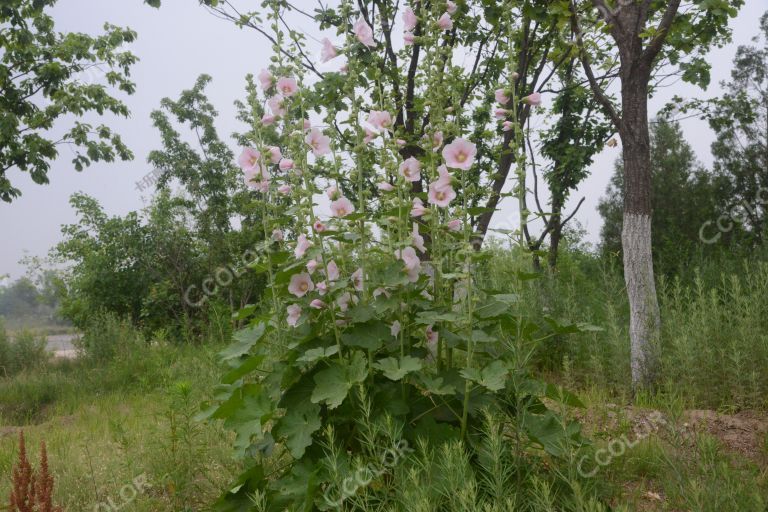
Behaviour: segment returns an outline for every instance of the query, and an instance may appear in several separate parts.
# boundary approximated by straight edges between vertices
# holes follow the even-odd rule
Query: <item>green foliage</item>
[[[104,363],[116,357],[126,357],[128,353],[136,350],[145,343],[141,335],[133,326],[129,320],[119,318],[114,313],[101,310],[89,315],[82,335],[76,342],[76,346],[81,355],[97,363]]]
[[[0,22],[5,28],[0,39],[0,87],[3,98],[0,109],[0,199],[9,202],[20,195],[20,191],[12,185],[6,173],[12,167],[28,172],[36,184],[48,183],[49,163],[58,156],[58,145],[67,144],[76,152],[72,164],[79,171],[95,161],[111,161],[116,158],[131,159],[132,155],[119,136],[105,125],[93,126],[76,120],[89,113],[109,113],[128,117],[128,108],[109,91],[110,86],[128,94],[133,94],[134,85],[129,79],[130,69],[137,59],[130,53],[122,50],[123,45],[133,42],[137,36],[133,31],[105,24],[105,34],[95,37],[80,33],[56,33],[53,18],[45,12],[56,0],[12,0],[4,2],[0,8]],[[104,74],[102,83],[94,83],[80,76],[97,70]],[[72,118],[62,135],[51,139],[49,130]]]
[[[38,336],[29,331],[23,330],[17,333],[12,337],[8,335],[0,319],[0,378],[12,376],[20,372],[43,368],[48,361],[49,355],[46,349],[46,341],[44,336]]]

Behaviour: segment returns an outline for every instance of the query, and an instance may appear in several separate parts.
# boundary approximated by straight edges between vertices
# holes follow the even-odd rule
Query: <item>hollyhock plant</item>
[[[338,199],[332,202],[330,206],[331,212],[334,217],[342,218],[354,212],[355,208],[351,201],[343,196]]]
[[[319,299],[315,299],[311,301],[310,306],[311,308],[318,309],[323,309],[327,307],[326,303],[323,301]]]
[[[352,283],[355,290],[359,291],[363,291],[363,269],[359,267],[356,271],[351,274]]]
[[[427,250],[424,244],[424,237],[420,235],[419,231],[419,227],[418,223],[413,222],[412,235],[411,237],[412,241],[412,245],[422,253],[425,253]]]
[[[428,202],[435,205],[443,208],[448,207],[451,201],[456,198],[456,193],[450,184],[444,184],[438,181],[429,184]]]
[[[286,113],[284,105],[284,98],[281,96],[272,96],[268,101],[268,105],[272,113],[276,117],[283,117]]]
[[[240,168],[244,171],[249,171],[255,169],[259,164],[261,160],[261,153],[253,148],[244,148],[238,160],[238,164]]]
[[[495,99],[500,105],[505,106],[512,100],[505,89],[497,89],[495,92]]]
[[[337,57],[338,56],[338,52],[331,41],[327,38],[322,39],[321,62],[325,63]]]
[[[332,283],[338,280],[340,276],[340,271],[335,261],[330,261],[327,266],[326,273],[326,277],[328,282]]]
[[[457,138],[451,143],[445,146],[443,149],[442,155],[448,167],[464,170],[468,170],[472,167],[477,151],[476,145],[463,138]]]
[[[416,217],[420,217],[426,214],[428,211],[420,198],[417,197],[413,199],[413,203],[411,211],[411,216]]]
[[[304,296],[315,288],[310,275],[307,273],[301,273],[299,274],[294,274],[291,278],[288,288],[288,292],[300,298]]]
[[[460,231],[462,227],[462,224],[460,219],[454,219],[450,221],[449,221],[446,226],[447,226],[448,230],[455,232]]]
[[[523,98],[522,102],[532,106],[537,106],[541,105],[542,101],[542,97],[540,93],[537,92]]]
[[[292,304],[287,306],[287,324],[292,327],[296,327],[301,316],[302,310],[300,306],[296,304]]]
[[[318,157],[330,153],[330,137],[326,136],[322,131],[317,128],[312,128],[310,132],[305,139],[307,144],[311,147],[313,154]]]
[[[327,227],[323,222],[318,219],[313,224],[313,228],[317,233],[321,233],[325,231],[326,231]]]
[[[408,7],[403,12],[402,18],[404,26],[404,30],[409,32],[414,31],[418,23],[418,19],[415,13],[412,8]]]
[[[299,258],[303,257],[306,252],[312,245],[305,234],[300,234],[297,241],[294,253],[295,257]]]
[[[453,29],[453,22],[450,14],[446,12],[438,19],[437,23],[439,28],[445,31]]]
[[[271,88],[274,82],[274,78],[272,74],[266,69],[262,69],[257,76],[259,82],[262,89],[266,91]]]
[[[403,33],[403,40],[405,45],[412,45],[415,43],[416,39],[415,35],[413,32],[407,31]]]
[[[390,192],[396,189],[395,188],[392,184],[391,184],[387,182],[381,182],[377,183],[377,188],[381,191],[386,192]]]
[[[277,82],[277,89],[285,98],[290,97],[294,95],[298,90],[298,86],[296,81],[294,78],[286,77],[280,77]]]
[[[290,159],[285,159],[285,158],[279,161],[279,168],[281,171],[285,171],[293,169],[295,165],[294,161]]]
[[[270,156],[270,160],[272,164],[278,164],[282,158],[282,154],[280,148],[275,146],[274,146],[269,148],[268,147],[268,151]]]
[[[390,113],[385,111],[380,111],[372,110],[369,114],[367,119],[367,123],[380,132],[390,129],[392,125],[392,117]]]
[[[353,27],[354,34],[358,41],[364,45],[370,48],[376,46],[373,36],[373,31],[369,24],[365,20],[362,16],[356,21]]]
[[[420,181],[421,177],[420,171],[421,169],[421,164],[415,157],[411,157],[400,164],[399,168],[399,172],[407,181],[414,182]]]

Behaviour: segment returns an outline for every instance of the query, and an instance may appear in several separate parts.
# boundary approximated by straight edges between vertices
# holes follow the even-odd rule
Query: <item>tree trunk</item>
[[[550,244],[548,254],[548,266],[550,271],[556,271],[559,247],[562,236],[562,211],[564,201],[561,192],[557,191],[553,193],[552,202],[552,208],[551,217],[552,229],[550,235]]]
[[[622,75],[622,115],[624,122],[622,128],[623,154],[625,181],[624,216],[622,240],[625,280],[630,308],[630,330],[632,383],[635,390],[652,385],[658,367],[658,344],[660,336],[660,313],[656,294],[651,246],[651,173],[650,150],[647,109],[647,87],[649,70],[630,66]]]

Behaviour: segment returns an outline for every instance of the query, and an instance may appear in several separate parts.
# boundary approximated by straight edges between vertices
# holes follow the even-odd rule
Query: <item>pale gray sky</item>
[[[163,97],[176,97],[181,90],[191,87],[201,72],[214,77],[208,89],[209,97],[220,113],[219,132],[224,137],[242,128],[235,119],[234,100],[243,97],[244,76],[266,67],[271,49],[253,30],[241,30],[212,16],[192,0],[163,0],[163,7],[158,11],[142,4],[142,0],[60,0],[53,12],[58,30],[100,33],[104,22],[129,27],[138,32],[138,40],[130,49],[142,60],[133,68],[133,78],[137,85],[137,93],[125,99],[132,113],[129,119],[105,119],[120,134],[136,156],[132,162],[98,163],[80,173],[72,169],[70,150],[63,148],[49,175],[51,183],[46,186],[35,185],[26,173],[10,172],[12,183],[22,190],[23,196],[10,204],[0,203],[0,274],[23,275],[24,269],[18,262],[26,253],[42,256],[60,239],[60,225],[76,221],[67,200],[73,192],[82,191],[97,198],[109,214],[122,214],[144,207],[149,193],[137,191],[136,182],[153,169],[146,162],[147,153],[159,147],[156,130],[152,127],[149,115]],[[759,17],[768,7],[768,0],[747,0],[738,18],[733,21],[734,42],[725,48],[711,52],[712,84],[707,92],[683,83],[676,84],[662,91],[651,102],[651,113],[661,107],[675,94],[687,97],[711,97],[720,93],[719,82],[729,77],[731,62],[736,46],[748,43],[758,31]],[[584,182],[572,200],[574,204],[583,196],[587,200],[576,218],[588,229],[590,241],[597,241],[601,222],[596,207],[613,170],[613,162],[620,154],[620,147],[604,151],[596,160],[590,178]],[[682,122],[686,136],[703,162],[710,163],[709,146],[713,138],[705,122],[693,119]],[[508,203],[499,218],[514,218],[514,205]]]

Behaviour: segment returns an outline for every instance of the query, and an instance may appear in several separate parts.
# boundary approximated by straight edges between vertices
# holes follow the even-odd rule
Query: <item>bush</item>
[[[0,322],[0,376],[4,376],[8,377],[25,370],[34,369],[38,369],[46,364],[49,358],[46,348],[46,341],[45,336],[37,336],[33,333],[25,330],[18,333],[13,340],[7,333]]]
[[[100,311],[88,317],[84,334],[77,343],[77,347],[82,356],[96,362],[103,362],[111,360],[118,354],[124,354],[134,348],[145,343],[141,334],[128,320],[119,318],[115,313],[104,311]]]

